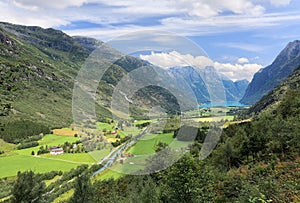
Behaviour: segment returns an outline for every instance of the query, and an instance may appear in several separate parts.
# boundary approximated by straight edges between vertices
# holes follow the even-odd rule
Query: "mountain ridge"
[[[282,83],[273,89],[261,98],[258,102],[251,106],[248,112],[250,114],[255,113],[253,114],[258,114],[263,111],[265,111],[269,109],[275,109],[277,105],[281,102],[282,98],[286,95],[288,91],[293,90],[299,90],[300,88],[300,66],[298,66],[293,72],[293,73],[286,78]]]
[[[35,26],[27,26],[4,23],[0,23],[0,47],[1,95],[1,108],[7,104],[11,104],[11,113],[7,116],[1,117],[0,123],[12,122],[22,119],[29,120],[46,124],[52,127],[64,127],[69,125],[73,122],[72,113],[72,92],[74,85],[74,80],[79,70],[87,58],[96,47],[104,42],[95,39],[80,37],[71,37],[61,31],[50,28],[45,29]],[[111,97],[115,86],[128,72],[148,63],[133,57],[127,56],[118,60],[107,70],[99,84],[97,91],[96,109],[98,118],[102,120],[112,118],[112,114],[110,108]],[[147,109],[160,103],[165,103],[164,108],[174,112],[177,108],[175,99],[165,91],[154,87],[150,87],[136,94],[136,103],[130,106],[130,110],[133,115],[138,115],[147,116]],[[17,89],[13,92],[7,90],[13,88]],[[157,97],[159,91],[162,95]],[[174,102],[170,104],[166,101]]]
[[[298,65],[300,65],[300,43],[299,39],[289,43],[280,53],[275,59],[272,64],[260,70],[255,74],[246,91],[243,97],[239,102],[246,104],[253,104],[258,101],[266,94],[282,82],[285,78],[289,76]]]
[[[190,86],[192,89],[199,103],[210,103],[210,95],[206,87],[206,85],[201,77],[201,73],[193,67],[189,66],[184,66],[186,67],[171,67],[167,70],[171,73],[176,77],[183,77]],[[221,80],[223,84],[226,98],[226,101],[234,102],[238,102],[242,97],[247,87],[249,82],[246,80],[239,80],[234,82],[226,77],[221,77],[221,76],[215,80]]]

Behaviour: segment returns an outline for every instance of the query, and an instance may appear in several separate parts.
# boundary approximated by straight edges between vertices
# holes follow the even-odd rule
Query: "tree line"
[[[7,142],[17,144],[28,139],[32,136],[41,134],[50,134],[50,128],[40,123],[30,121],[26,120],[19,120],[21,121],[17,121],[6,123],[1,132],[0,133],[0,138],[1,138]],[[33,140],[31,141],[35,141],[37,140]]]

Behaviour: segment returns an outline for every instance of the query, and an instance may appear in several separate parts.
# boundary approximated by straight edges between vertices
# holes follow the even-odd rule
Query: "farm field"
[[[50,134],[45,136],[39,141],[39,146],[34,147],[25,149],[19,150],[14,149],[13,145],[7,143],[1,140],[2,145],[1,146],[5,145],[7,150],[8,149],[12,150],[7,152],[0,158],[0,178],[12,176],[16,176],[17,172],[20,171],[32,170],[37,173],[42,173],[51,171],[56,170],[67,171],[78,166],[82,164],[91,164],[97,161],[93,158],[90,154],[86,153],[65,154],[56,156],[50,156],[49,154],[45,154],[38,156],[32,156],[31,153],[32,151],[37,152],[41,146],[56,146],[63,143],[68,142],[72,143],[80,139],[80,138],[65,136],[61,136]]]
[[[34,147],[20,150],[16,150],[13,152],[16,152],[18,154],[27,155],[31,155],[31,152],[34,151],[35,153],[35,155],[41,146],[47,147],[46,146],[46,144],[49,148],[51,146],[55,146],[66,143],[67,142],[71,143],[79,140],[81,139],[77,137],[61,136],[53,134],[47,134],[49,135],[45,135],[42,139],[38,141],[39,145],[39,146]]]
[[[96,180],[106,180],[111,178],[116,179],[123,176],[123,174],[110,169],[107,169],[105,170],[100,174],[96,176]]]
[[[63,153],[65,154],[55,156],[48,154],[44,154],[39,156],[42,158],[53,160],[58,160],[65,161],[73,163],[86,164],[90,164],[95,162],[96,160],[88,153],[77,153],[73,154],[69,153]]]
[[[154,154],[155,152],[156,146],[159,142],[163,142],[169,145],[170,148],[174,149],[178,149],[182,147],[185,147],[190,143],[186,142],[179,141],[173,138],[173,132],[170,133],[156,134],[150,134],[146,135],[141,139],[133,146],[128,150],[128,153],[135,155],[147,155]]]
[[[163,142],[169,145],[170,148],[175,149],[179,149],[183,147],[186,147],[191,143],[187,142],[178,141],[175,139],[173,139],[173,131],[172,133],[156,134],[150,134],[146,135],[126,152],[134,155],[134,157],[128,157],[124,160],[124,164],[119,163],[115,163],[111,168],[107,169],[96,177],[96,179],[103,180],[107,179],[112,178],[116,179],[124,174],[128,174],[136,172],[136,171],[144,169],[147,158],[155,153],[156,146],[159,142]]]
[[[96,162],[98,162],[103,158],[110,153],[111,150],[109,149],[104,149],[100,150],[96,150],[88,153],[95,161]]]
[[[168,133],[164,134],[160,134],[156,135],[157,134],[152,134],[146,135],[141,139],[133,146],[128,150],[128,153],[135,155],[153,154],[155,151],[155,147],[159,142],[163,142],[168,144],[172,142],[173,138],[173,133]]]
[[[14,156],[2,157],[0,159],[0,178],[14,176],[16,176],[18,171],[24,171],[31,170],[35,172],[36,173],[42,173],[49,172],[54,170],[59,171],[68,171],[73,168],[82,164],[75,163],[71,163],[63,161],[57,160],[53,160],[45,159],[28,155],[12,155]]]
[[[72,130],[71,128],[64,128],[60,129],[55,129],[53,130],[53,134],[63,136],[71,136],[73,137],[76,133],[77,135],[77,132]]]

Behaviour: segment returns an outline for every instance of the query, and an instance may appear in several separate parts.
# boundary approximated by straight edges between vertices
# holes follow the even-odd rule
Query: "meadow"
[[[2,157],[0,159],[0,178],[14,176],[16,176],[18,171],[24,171],[31,170],[35,172],[36,173],[43,173],[53,171],[68,171],[73,168],[82,164],[76,163],[72,163],[59,160],[47,159],[45,159],[28,155],[12,155],[14,156]]]
[[[71,143],[80,140],[80,138],[76,137],[53,135],[55,134],[50,134],[44,136],[39,142],[39,146],[34,147],[20,150],[13,149],[13,145],[6,143],[2,140],[1,142],[1,146],[6,146],[5,149],[8,150],[12,150],[7,152],[0,157],[0,178],[12,176],[16,176],[17,172],[20,171],[32,170],[37,173],[43,173],[55,170],[67,171],[78,166],[82,164],[92,164],[96,162],[96,158],[100,160],[102,158],[109,153],[109,150],[104,151],[100,150],[96,151],[91,154],[87,153],[61,154],[63,155],[52,156],[49,154],[45,154],[37,156],[32,156],[31,153],[32,151],[37,152],[41,146],[55,146],[69,142]]]
[[[125,153],[134,155],[134,157],[128,157],[122,162],[124,163],[117,162],[112,166],[97,176],[96,175],[96,179],[103,180],[111,178],[116,179],[126,174],[130,174],[145,168],[146,160],[155,154],[155,150],[159,142],[162,142],[168,144],[170,148],[174,150],[182,148],[186,148],[191,142],[187,142],[179,141],[173,138],[173,132],[169,133],[155,134],[148,134],[144,136],[144,137],[137,141],[138,142],[126,151],[128,152]]]
[[[133,146],[128,150],[128,153],[135,155],[140,155],[151,154],[155,153],[156,146],[159,142],[163,142],[167,144],[169,144],[174,140],[173,137],[173,133],[166,133],[164,134],[148,134],[146,135],[141,139]]]
[[[155,134],[148,134],[146,135],[142,138],[134,145],[130,148],[127,152],[134,155],[149,155],[154,154],[158,143],[161,142],[168,144],[171,149],[179,149],[183,147],[187,147],[189,143],[189,142],[178,141],[178,140],[173,138],[173,132],[169,133]]]

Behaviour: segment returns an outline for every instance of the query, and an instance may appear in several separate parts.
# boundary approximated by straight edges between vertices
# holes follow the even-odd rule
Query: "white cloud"
[[[118,36],[132,32],[146,30],[158,30],[169,31],[184,36],[196,36],[213,34],[218,33],[228,33],[238,31],[246,31],[256,29],[265,29],[272,26],[279,26],[285,23],[299,22],[300,18],[300,14],[294,13],[274,13],[272,14],[264,14],[258,17],[251,17],[242,15],[238,17],[233,15],[225,16],[218,16],[210,18],[192,18],[170,17],[160,20],[161,24],[147,26],[128,24],[124,25],[112,26],[110,25],[99,28],[81,29],[66,30],[64,31],[71,35],[81,35],[99,38],[102,40],[111,39]],[[217,45],[253,52],[263,52],[267,47],[258,45],[243,43],[220,43]],[[107,19],[110,21],[115,22],[119,21],[118,16],[114,19]],[[121,20],[125,20],[127,18],[122,18]]]
[[[31,10],[47,9],[52,8],[58,9],[62,9],[73,6],[77,6],[78,7],[82,5],[83,3],[87,3],[87,0],[53,0],[49,1],[37,0],[13,0],[12,3],[18,7]]]
[[[239,59],[245,63],[241,64],[238,63],[236,64],[226,63],[214,62],[206,56],[197,56],[195,57],[191,55],[187,54],[181,54],[175,51],[168,53],[153,53],[153,52],[149,55],[140,55],[140,59],[146,60],[153,64],[161,67],[166,69],[171,67],[180,66],[192,66],[200,68],[203,68],[207,66],[214,66],[217,71],[222,75],[226,76],[230,79],[234,81],[239,80],[246,79],[250,81],[255,73],[263,67],[262,65],[249,63],[249,60],[245,58],[241,58]]]
[[[276,26],[283,22],[300,21],[300,14],[288,13],[283,14],[277,13],[268,14],[264,4],[261,5],[260,1],[244,0],[237,0],[233,1],[223,0],[171,0],[167,1],[149,0],[141,0],[137,1],[127,0],[116,0],[112,1],[102,0],[53,0],[49,1],[33,0],[2,0],[0,3],[0,21],[6,21],[18,24],[31,25],[36,25],[44,27],[58,27],[64,25],[69,25],[77,21],[86,21],[102,25],[98,30],[90,30],[86,29],[80,30],[73,30],[70,25],[70,32],[76,35],[80,33],[91,36],[88,32],[92,31],[94,36],[97,35],[102,38],[112,37],[127,33],[130,27],[137,29],[143,28],[164,30],[179,33],[186,36],[192,36],[204,34],[231,32],[239,30],[246,30],[269,26]],[[140,20],[149,17],[154,17],[155,22],[150,25],[144,25],[141,22],[138,26],[134,24]],[[274,5],[278,5],[279,1],[272,0]],[[281,1],[286,3],[287,0]],[[95,34],[97,32],[101,34]]]
[[[244,57],[240,58],[237,60],[237,63],[241,64],[248,63],[249,63],[249,59],[248,59]]]
[[[39,12],[35,12],[31,10],[26,10],[19,8],[12,7],[9,3],[4,2],[0,2],[0,11],[1,15],[0,17],[0,21],[8,22],[18,24],[36,26],[36,25],[44,27],[53,27],[59,25],[65,25],[69,24],[69,21],[65,20],[62,18],[44,13],[42,16]],[[34,9],[33,7],[30,9]]]
[[[223,0],[177,0],[179,1],[172,0],[168,1],[146,0],[133,1],[131,0],[117,0],[113,1],[101,0],[87,0],[90,2],[95,2],[105,4],[105,5],[119,7],[114,10],[118,10],[120,14],[121,13],[138,14],[142,15],[149,14],[158,14],[156,13],[165,14],[182,14],[190,16],[205,17],[209,17],[216,16],[226,11],[232,12],[236,14],[258,15],[263,13],[265,9],[261,5],[253,4],[251,0],[237,0],[233,1]]]
[[[193,66],[201,68],[203,68],[207,66],[211,66],[213,65],[213,61],[207,57],[205,56],[197,56],[195,57],[189,54],[181,54],[175,51],[171,51],[173,52],[165,53],[153,53],[153,52],[149,55],[140,55],[140,58],[148,61],[155,65],[159,66],[163,68],[168,68],[178,66]]]
[[[215,62],[214,65],[217,71],[223,74],[229,78],[234,81],[239,80],[246,79],[249,81],[251,81],[254,74],[262,68],[263,68],[263,66],[259,64],[252,64],[248,63],[244,64],[237,64],[223,63]]]
[[[270,0],[270,3],[275,6],[277,7],[280,6],[285,6],[290,4],[291,2],[291,0]]]
[[[298,22],[300,18],[300,13],[273,13],[271,14],[265,14],[258,16],[254,16],[242,15],[238,16],[234,15],[222,16],[218,16],[211,18],[206,19],[190,18],[175,17],[165,18],[161,20],[162,25],[168,28],[174,29],[179,27],[183,30],[188,30],[191,32],[205,32],[206,30],[214,32],[222,32],[248,30],[259,28],[264,28],[272,26],[278,26],[282,23],[287,22],[289,23],[294,22]]]

